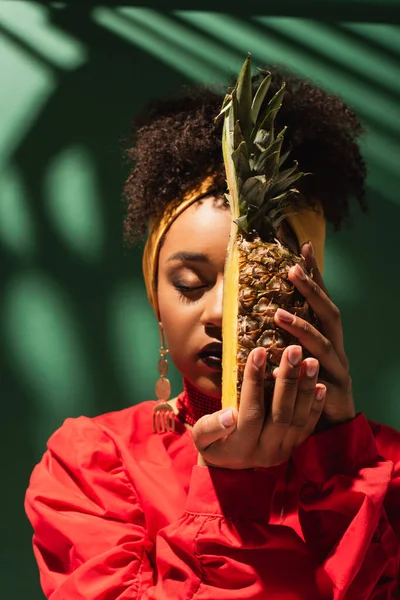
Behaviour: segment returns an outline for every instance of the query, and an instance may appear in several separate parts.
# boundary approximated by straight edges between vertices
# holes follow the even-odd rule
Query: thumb
[[[223,410],[201,417],[194,426],[192,432],[195,445],[199,452],[203,451],[214,442],[224,438],[235,430],[237,423],[237,410],[234,408],[228,408]]]

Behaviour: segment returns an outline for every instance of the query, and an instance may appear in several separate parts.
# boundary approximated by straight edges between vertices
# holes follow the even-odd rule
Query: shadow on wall
[[[74,13],[52,11],[53,23],[84,44],[88,54],[86,63],[74,71],[60,71],[18,40],[19,51],[27,52],[26,59],[51,70],[55,80],[54,91],[16,150],[6,170],[8,195],[20,193],[22,213],[18,217],[18,224],[26,223],[32,235],[32,244],[22,240],[16,249],[5,243],[2,249],[5,271],[0,333],[5,342],[4,375],[2,382],[3,423],[7,423],[2,436],[2,455],[12,457],[2,465],[10,494],[2,496],[2,511],[7,554],[2,562],[2,590],[5,598],[42,598],[35,564],[29,542],[31,531],[21,508],[23,496],[32,468],[44,450],[46,440],[66,417],[117,410],[137,401],[152,397],[157,365],[157,331],[151,310],[147,307],[141,273],[140,249],[125,255],[121,241],[122,204],[121,188],[124,177],[119,141],[131,118],[149,99],[171,91],[185,81],[183,77],[168,67],[161,69],[157,60],[97,25],[81,10],[77,19]]]

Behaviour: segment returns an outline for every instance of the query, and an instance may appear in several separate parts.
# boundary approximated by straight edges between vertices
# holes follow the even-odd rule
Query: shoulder
[[[121,410],[107,413],[94,417],[83,416],[72,418],[67,418],[61,426],[52,434],[47,443],[47,447],[50,452],[57,454],[66,450],[70,454],[73,447],[74,452],[88,454],[94,451],[98,454],[103,449],[115,453],[119,445],[125,440],[135,438],[138,443],[150,433],[152,424],[152,411],[155,401],[146,401]]]
[[[379,454],[384,458],[391,461],[395,464],[400,462],[400,432],[389,426],[371,421],[368,421],[374,437]]]
[[[70,485],[71,481],[92,480],[96,473],[102,472],[115,481],[119,481],[124,487],[129,483],[121,457],[121,449],[124,445],[124,439],[134,439],[136,443],[141,444],[141,437],[147,433],[139,425],[149,420],[151,428],[151,411],[155,401],[148,401],[122,410],[108,413],[92,418],[85,416],[66,419],[62,425],[52,434],[47,443],[47,448],[38,464],[34,467],[30,481],[30,487],[42,488],[54,486],[55,481],[62,482],[66,485]]]
[[[25,498],[25,508],[29,518],[36,529],[40,524],[54,522],[63,519],[62,515],[71,511],[88,515],[104,517],[114,521],[133,522],[142,522],[142,514],[135,486],[121,458],[121,445],[120,440],[135,419],[135,415],[150,413],[153,402],[148,402],[122,410],[92,418],[84,416],[66,419],[59,429],[54,432],[47,442],[47,448],[40,461],[33,469]]]
[[[122,438],[135,436],[140,442],[140,438],[146,438],[152,430],[152,415],[153,407],[158,401],[148,400],[121,410],[107,413],[97,416],[92,419],[94,425],[99,428],[112,437],[120,437]]]

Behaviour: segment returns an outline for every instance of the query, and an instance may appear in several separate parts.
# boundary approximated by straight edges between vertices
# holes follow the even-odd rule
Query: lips
[[[222,370],[222,343],[215,342],[207,345],[202,348],[198,355],[201,360],[205,364],[210,368],[217,370]]]

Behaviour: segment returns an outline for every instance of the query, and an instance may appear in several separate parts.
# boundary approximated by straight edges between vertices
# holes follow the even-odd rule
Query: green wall
[[[0,3],[0,234],[2,277],[0,331],[3,353],[1,378],[3,481],[1,500],[1,588],[5,598],[42,598],[30,543],[31,531],[21,507],[30,472],[44,450],[47,438],[68,416],[93,415],[152,398],[156,371],[158,334],[154,318],[147,304],[141,277],[140,249],[126,256],[121,245],[121,187],[126,172],[121,160],[120,141],[132,116],[152,98],[171,94],[181,83],[196,81],[216,82],[239,69],[248,50],[252,52],[255,65],[265,62],[282,62],[319,81],[327,89],[342,95],[356,110],[369,130],[363,145],[369,167],[368,192],[371,211],[366,217],[354,206],[354,227],[338,234],[328,233],[325,281],[343,314],[346,343],[354,384],[357,407],[371,418],[399,428],[400,320],[397,313],[400,268],[397,253],[400,218],[400,33],[395,2],[280,2],[269,12],[254,9],[254,16],[239,10],[232,13],[227,2],[203,3],[203,10],[186,10],[183,3],[168,11],[107,5],[17,2],[5,0]],[[179,377],[174,373],[174,392],[179,391]]]

